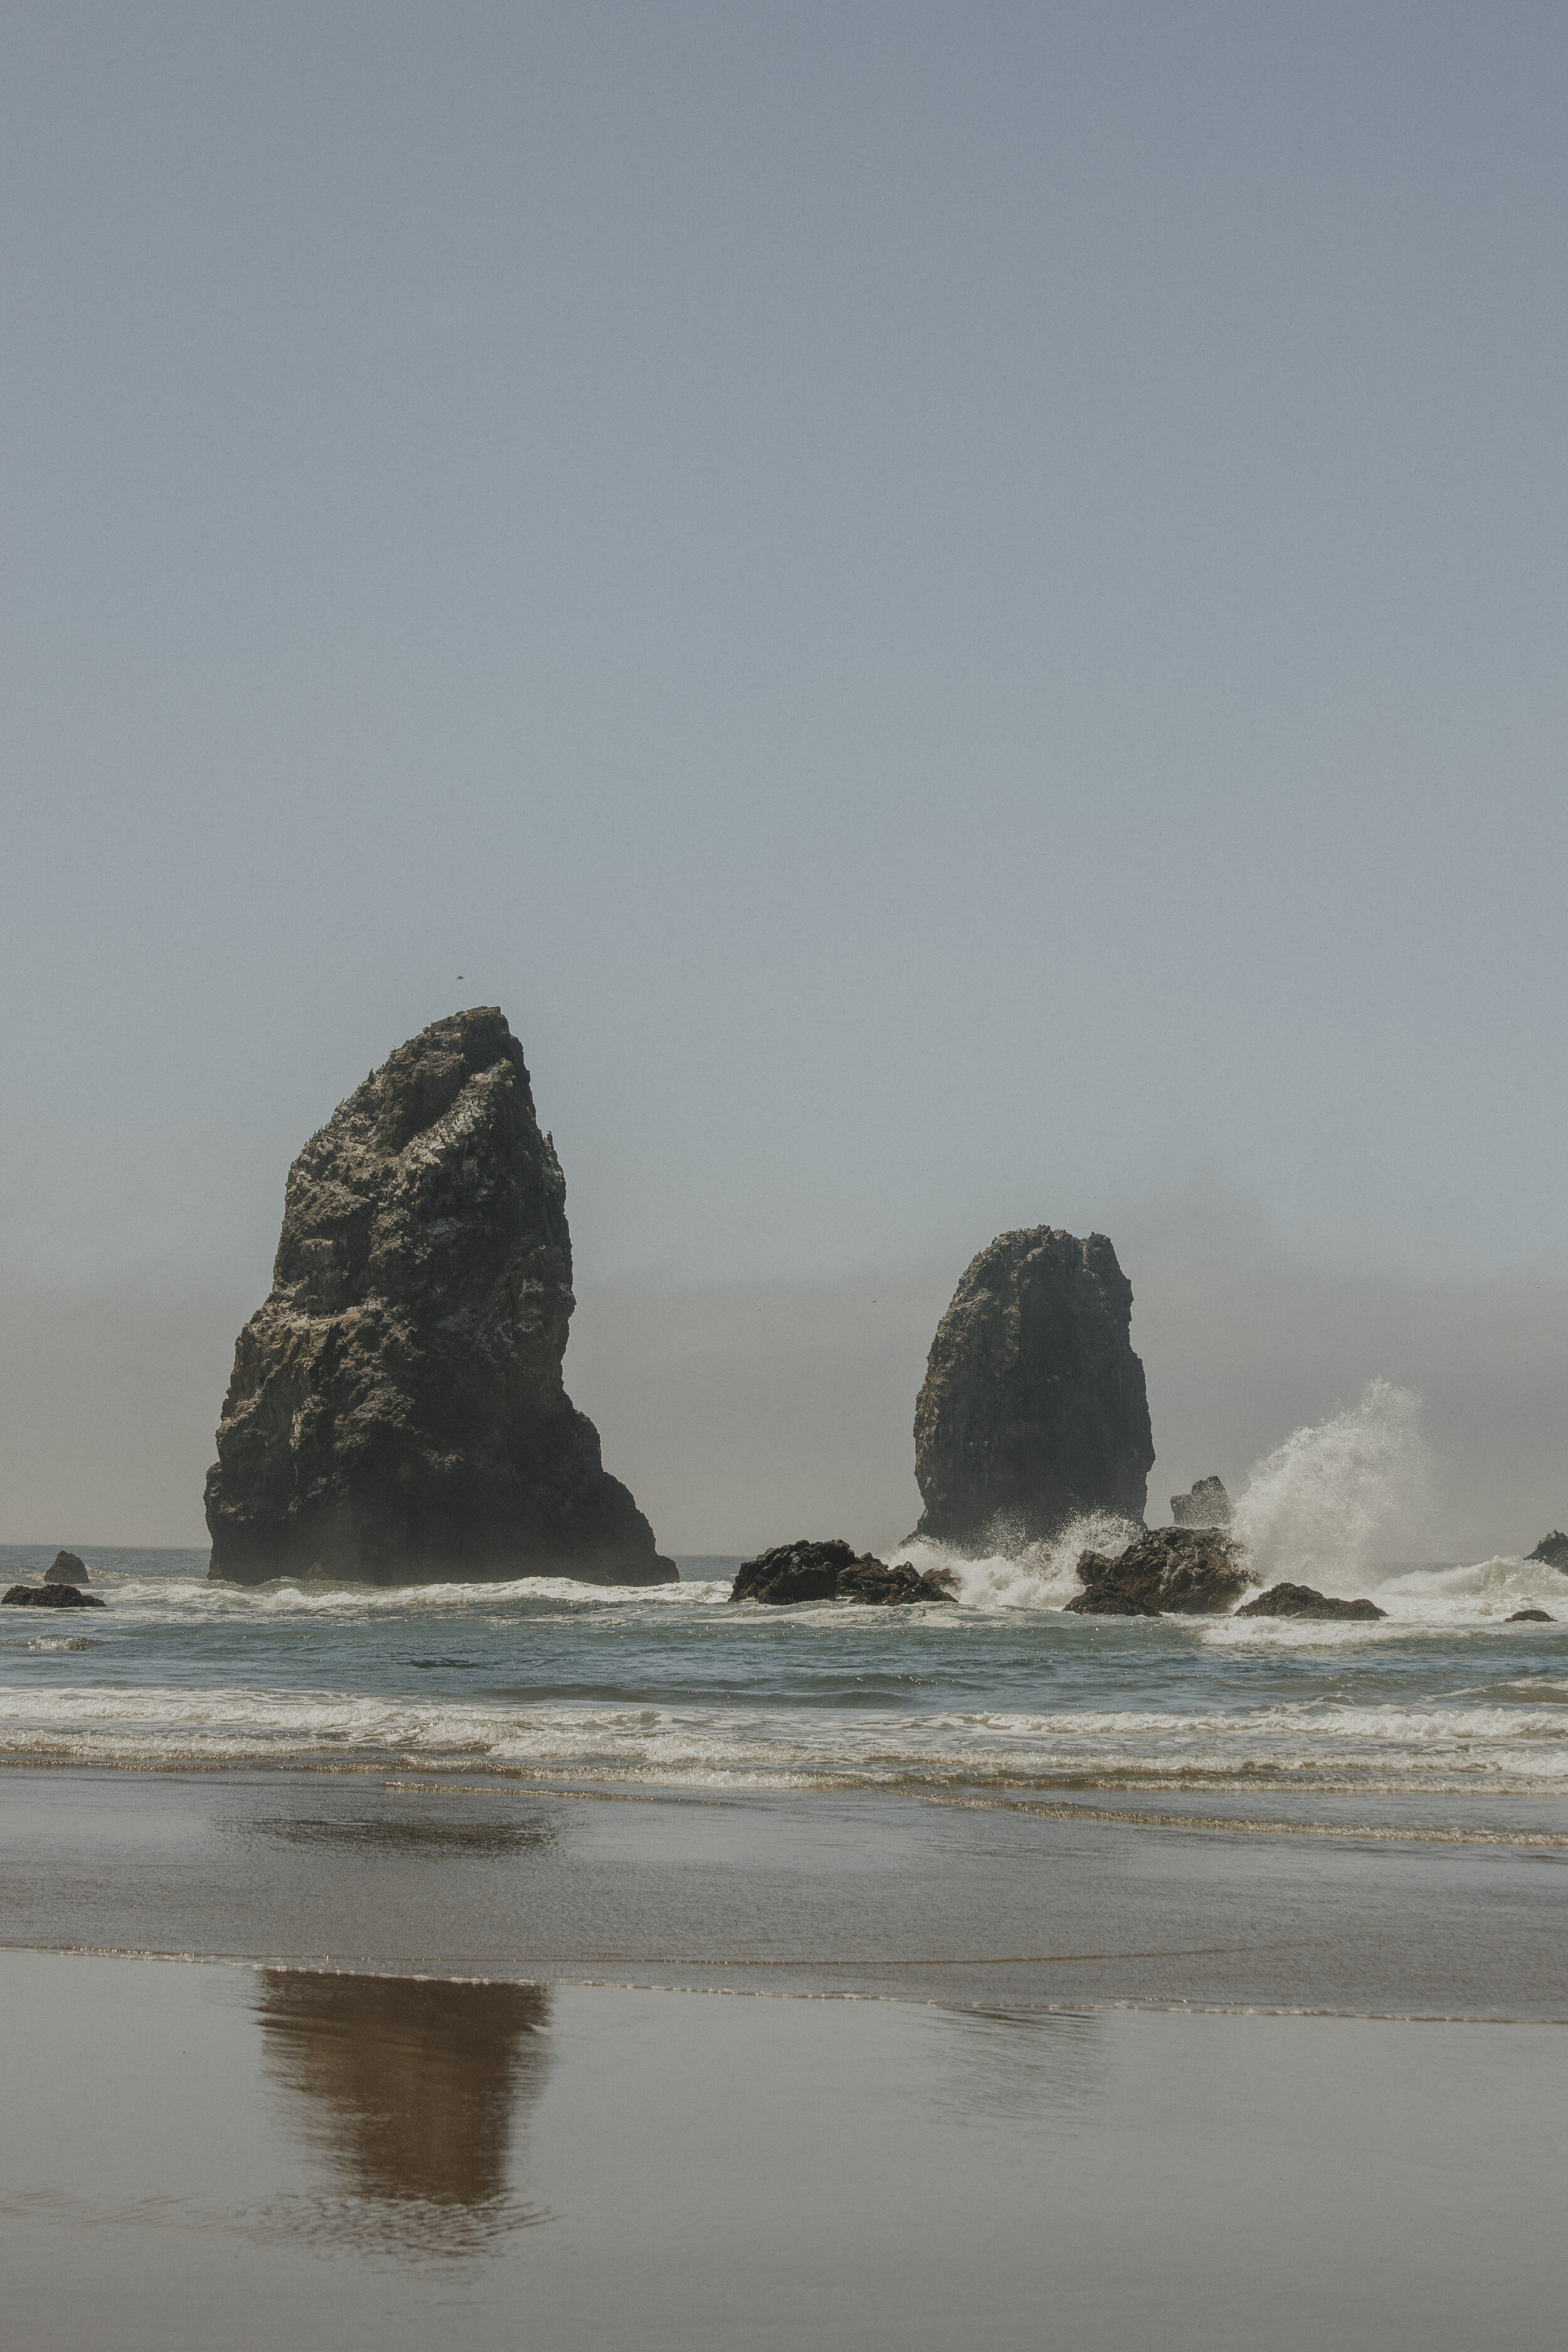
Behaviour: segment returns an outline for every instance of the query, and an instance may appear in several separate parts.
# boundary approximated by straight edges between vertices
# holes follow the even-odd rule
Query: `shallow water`
[[[1068,1545],[1048,1555],[962,1563],[962,1605],[891,1610],[729,1605],[730,1562],[688,1562],[679,1587],[607,1591],[559,1580],[394,1590],[282,1582],[253,1590],[207,1583],[205,1551],[85,1550],[104,1612],[68,1616],[16,1610],[0,1618],[0,1761],[179,1768],[276,1764],[353,1770],[374,1767],[711,1789],[883,1788],[905,1791],[1398,1792],[1517,1802],[1568,1792],[1568,1623],[1509,1624],[1513,1610],[1538,1605],[1568,1622],[1568,1576],[1512,1559],[1323,1579],[1330,1590],[1370,1591],[1389,1614],[1382,1624],[1322,1625],[1229,1619],[1083,1620],[1061,1613],[1072,1582]],[[0,1549],[0,1577],[36,1575],[47,1549]]]

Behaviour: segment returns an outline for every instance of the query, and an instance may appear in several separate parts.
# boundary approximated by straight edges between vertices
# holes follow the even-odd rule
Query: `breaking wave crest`
[[[900,1547],[898,1557],[910,1559],[918,1571],[939,1567],[955,1579],[957,1598],[964,1605],[1029,1609],[1059,1608],[1081,1589],[1076,1572],[1077,1560],[1086,1549],[1118,1556],[1142,1531],[1135,1522],[1116,1513],[1096,1512],[1077,1516],[1048,1539],[1031,1539],[1004,1519],[993,1522],[983,1539],[987,1548],[979,1557],[962,1554],[946,1546],[921,1540]]]
[[[415,1769],[705,1788],[885,1788],[932,1792],[961,1787],[1026,1791],[1065,1787],[1236,1787],[1276,1782],[1299,1789],[1395,1789],[1524,1794],[1568,1791],[1568,1679],[1530,1675],[1491,1687],[1463,1705],[1349,1705],[1319,1699],[1219,1709],[954,1707],[852,1717],[816,1708],[417,1703],[343,1693],[149,1688],[137,1692],[57,1692],[43,1706],[12,1696],[0,1708],[0,1755],[11,1760],[184,1768],[268,1762],[342,1770]]]

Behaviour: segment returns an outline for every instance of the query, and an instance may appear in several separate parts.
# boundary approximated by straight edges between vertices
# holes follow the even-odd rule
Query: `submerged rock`
[[[836,1539],[821,1542],[801,1541],[776,1547],[740,1568],[729,1599],[776,1604],[841,1600],[873,1605],[952,1601],[952,1572],[936,1569],[920,1575],[908,1562],[889,1566],[868,1554],[857,1556],[846,1541]]]
[[[1219,1530],[1170,1528],[1148,1531],[1118,1558],[1086,1550],[1079,1559],[1076,1571],[1086,1589],[1064,1605],[1070,1613],[1153,1616],[1168,1613],[1219,1613],[1229,1611],[1248,1582],[1242,1555],[1231,1538]]]
[[[598,1583],[653,1584],[677,1579],[627,1489],[603,1469],[597,1431],[563,1391],[562,1366],[574,1305],[564,1181],[550,1138],[538,1129],[523,1052],[497,1008],[479,1008],[436,1023],[397,1051],[342,1104],[291,1166],[271,1294],[240,1333],[205,1496],[214,1577],[246,1582],[314,1572],[386,1584],[560,1574]]]
[[[1554,1529],[1542,1538],[1527,1557],[1531,1562],[1543,1563],[1568,1571],[1568,1535]]]
[[[1385,1619],[1387,1613],[1364,1597],[1350,1601],[1325,1595],[1312,1588],[1282,1581],[1232,1612],[1238,1617],[1261,1617],[1326,1621],[1346,1619],[1366,1621]]]
[[[1231,1524],[1234,1507],[1219,1476],[1213,1475],[1198,1480],[1187,1493],[1171,1496],[1172,1519],[1178,1527],[1226,1528]]]
[[[50,1584],[46,1582],[34,1585],[16,1583],[0,1596],[0,1604],[56,1609],[90,1608],[102,1609],[107,1605],[100,1597],[82,1591],[71,1583]]]
[[[1109,1239],[1041,1227],[1000,1234],[966,1269],[933,1338],[915,1418],[916,1473],[925,1506],[917,1534],[972,1549],[984,1542],[993,1521],[1002,1520],[1026,1540],[1050,1536],[1075,1515],[1100,1510],[1142,1520],[1153,1454],[1143,1369],[1129,1340],[1132,1293]]]
[[[76,1586],[87,1586],[91,1580],[86,1565],[78,1555],[62,1549],[58,1552],[45,1575],[44,1581],[50,1584],[65,1583]]]
[[[1549,1612],[1538,1608],[1531,1607],[1513,1612],[1505,1622],[1557,1622]]]

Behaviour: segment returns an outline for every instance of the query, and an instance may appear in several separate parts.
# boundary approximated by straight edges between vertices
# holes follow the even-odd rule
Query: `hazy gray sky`
[[[1567,1511],[1564,1225],[1564,434],[1568,16],[1548,5],[13,5],[0,22],[5,419],[0,1140],[0,1533],[199,1538],[199,1488],[236,1323],[265,1293],[288,1160],[339,1098],[404,1036],[458,1004],[500,1002],[521,1037],[566,1169],[584,1309],[567,1375],[670,1546],[759,1541],[867,1472],[867,1540],[896,1507],[928,1309],[996,1230],[1044,1221],[1113,1234],[1135,1286],[1163,1479],[1222,1467],[1383,1370],[1425,1385],[1470,1442],[1519,1389],[1477,1479],[1521,1515]],[[905,1299],[909,1328],[824,1421],[861,1293]],[[690,1425],[712,1365],[748,1347],[761,1413],[719,1444],[735,1381]]]

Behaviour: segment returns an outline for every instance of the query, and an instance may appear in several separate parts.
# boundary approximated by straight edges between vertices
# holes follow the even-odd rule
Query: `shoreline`
[[[935,1802],[923,1795],[590,1790],[266,1770],[174,1774],[57,1768],[12,1781],[0,1894],[10,1950],[129,1953],[524,1981],[788,1991],[1071,2008],[1108,2002],[1190,2010],[1561,2021],[1568,2018],[1568,1962],[1555,1871],[1568,1866],[1561,1832],[1427,1831],[1412,1820],[1281,1822],[1140,1818],[1134,1808]]]

